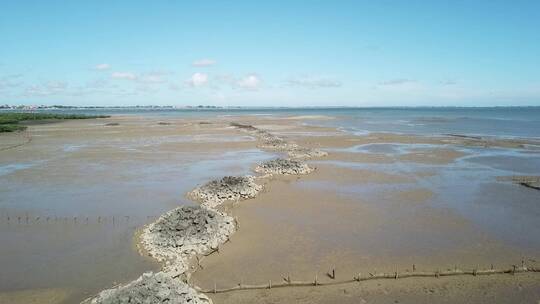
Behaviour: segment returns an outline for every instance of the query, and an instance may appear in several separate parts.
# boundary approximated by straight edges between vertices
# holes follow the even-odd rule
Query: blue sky
[[[193,1],[16,1],[0,0],[0,103],[19,104],[108,105],[179,105],[307,106],[437,106],[540,105],[540,1],[267,1],[206,1],[200,4]]]

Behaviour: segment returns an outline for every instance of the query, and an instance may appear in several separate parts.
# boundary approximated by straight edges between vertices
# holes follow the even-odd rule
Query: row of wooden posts
[[[511,268],[503,269],[495,269],[492,264],[489,269],[483,269],[461,270],[456,267],[452,270],[428,272],[422,272],[416,271],[416,265],[413,265],[413,271],[400,272],[396,271],[392,273],[368,273],[364,275],[360,273],[350,279],[337,280],[336,275],[336,271],[334,268],[326,274],[330,280],[320,281],[316,273],[313,281],[293,281],[290,275],[284,276],[282,282],[273,283],[270,279],[267,284],[251,285],[241,282],[234,287],[218,289],[215,280],[213,289],[203,289],[194,285],[194,288],[200,292],[207,293],[223,293],[242,290],[266,289],[292,287],[325,286],[347,284],[372,280],[391,279],[399,279],[421,277],[430,277],[435,278],[453,276],[476,276],[502,274],[509,274],[513,275],[519,273],[536,273],[540,272],[540,267],[525,265],[523,260],[520,266],[514,264]]]
[[[525,260],[521,260],[521,266],[514,265],[510,268],[495,269],[492,263],[489,269],[481,269],[461,270],[455,265],[453,270],[449,269],[445,271],[438,270],[433,272],[417,271],[416,263],[412,265],[412,271],[407,270],[403,272],[396,271],[392,273],[373,273],[369,272],[365,276],[360,272],[351,279],[338,280],[336,276],[336,270],[334,266],[326,275],[331,280],[320,281],[316,273],[313,281],[292,281],[290,274],[282,277],[282,282],[273,284],[272,280],[269,280],[267,284],[244,284],[242,280],[235,286],[227,288],[218,289],[215,279],[213,289],[203,289],[197,286],[192,287],[198,291],[205,293],[223,293],[241,290],[266,289],[292,287],[325,286],[347,284],[372,280],[389,279],[399,279],[421,277],[431,277],[435,278],[451,276],[476,276],[502,274],[531,273],[536,273],[540,272],[540,267],[532,265],[526,265]],[[202,261],[211,254],[220,252],[220,244],[205,254],[195,256],[197,268],[203,269]],[[238,230],[238,218],[233,217]],[[224,244],[230,242],[231,238],[227,238]]]
[[[78,223],[89,224],[90,222],[101,223],[116,223],[129,222],[135,219],[138,220],[144,220],[149,221],[157,218],[157,216],[136,217],[132,216],[107,216],[87,217],[81,216],[77,217],[43,216],[39,216],[35,217],[26,215],[27,216],[8,216],[0,217],[0,223],[32,224],[43,223],[67,223],[80,224]]]

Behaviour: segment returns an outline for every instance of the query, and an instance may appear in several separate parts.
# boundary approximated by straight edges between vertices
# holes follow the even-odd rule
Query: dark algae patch
[[[85,119],[106,118],[111,117],[106,115],[92,115],[70,114],[41,113],[15,113],[11,112],[9,113],[0,113],[0,133],[4,132],[8,132],[21,131],[27,129],[27,124],[43,122],[47,121],[47,122],[59,120],[78,119]]]

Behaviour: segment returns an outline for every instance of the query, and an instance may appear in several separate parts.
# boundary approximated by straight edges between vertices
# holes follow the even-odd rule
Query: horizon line
[[[5,110],[17,110],[17,108],[25,108],[32,107],[37,110],[42,109],[127,109],[131,108],[144,109],[175,109],[180,110],[184,109],[195,110],[216,110],[239,109],[371,109],[400,108],[404,109],[413,108],[540,108],[540,105],[501,105],[479,106],[470,106],[462,105],[458,106],[446,105],[436,105],[432,106],[426,105],[410,106],[412,105],[400,106],[329,106],[325,105],[321,106],[243,106],[227,105],[223,106],[213,105],[187,105],[183,106],[173,105],[128,105],[124,106],[112,105],[108,106],[86,105],[82,106],[66,105],[26,105],[28,104],[15,105],[3,104],[8,107],[2,108],[0,104],[0,111]]]

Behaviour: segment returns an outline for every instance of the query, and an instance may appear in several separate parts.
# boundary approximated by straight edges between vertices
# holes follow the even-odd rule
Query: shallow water
[[[218,146],[222,142],[253,142],[252,138],[215,133],[189,136],[153,133],[117,136],[107,132],[73,135],[66,131],[70,128],[60,124],[38,127],[33,142],[14,151],[3,153],[0,162],[0,245],[0,291],[27,290],[42,288],[58,288],[67,289],[69,296],[66,303],[76,303],[90,295],[119,282],[126,282],[136,278],[145,271],[157,269],[158,265],[150,259],[140,256],[134,248],[134,232],[166,211],[183,204],[193,204],[183,196],[198,184],[226,175],[247,174],[254,163],[265,160],[273,156],[256,149],[212,149],[208,151],[191,151],[187,149],[178,152],[160,145],[202,143]],[[82,122],[81,129],[92,129],[91,125]]]
[[[31,144],[0,155],[0,268],[0,291],[59,287],[68,289],[72,296],[65,302],[74,303],[117,282],[126,282],[157,266],[133,250],[133,235],[135,230],[164,212],[182,204],[191,204],[183,195],[197,185],[217,177],[249,173],[251,165],[274,156],[252,148],[231,149],[214,147],[227,142],[255,144],[250,136],[222,134],[220,130],[198,134],[179,134],[167,130],[170,126],[156,127],[155,121],[165,118],[179,119],[182,115],[209,119],[222,115],[261,114],[265,117],[300,115],[325,115],[337,117],[331,120],[310,119],[305,123],[336,127],[359,136],[371,132],[396,132],[426,135],[451,133],[499,135],[510,137],[537,137],[540,110],[534,108],[526,111],[521,109],[452,109],[448,110],[414,109],[313,109],[187,112],[167,111],[143,112],[155,122],[144,125],[151,133],[128,133],[118,128],[101,129],[98,134],[86,134],[97,128],[103,128],[103,124],[87,121],[80,126],[81,134],[72,134],[64,124],[38,125]],[[488,236],[527,254],[537,255],[540,249],[540,206],[537,191],[497,180],[497,176],[538,174],[540,170],[540,152],[534,144],[523,149],[477,148],[448,145],[383,143],[363,145],[333,151],[380,154],[393,158],[393,163],[384,164],[353,162],[325,161],[321,163],[412,177],[412,181],[393,183],[363,183],[339,185],[331,181],[315,183],[300,180],[299,187],[323,189],[343,195],[360,196],[379,205],[390,216],[395,215],[395,203],[401,199],[387,194],[420,188],[429,190],[435,194],[426,202],[432,207],[456,212]],[[366,237],[360,246],[368,245],[397,254],[414,254],[411,244],[433,253],[460,240],[459,235],[447,241],[444,233],[431,235],[429,231],[419,231],[414,242],[398,233],[400,227],[397,221],[393,227],[386,227],[379,232],[377,240]],[[414,152],[429,153],[442,148],[456,150],[466,155],[444,164],[422,163],[399,158]],[[341,232],[328,229],[325,240],[345,248],[354,241],[355,235],[338,238]],[[331,136],[335,133],[281,131],[283,136]],[[185,150],[183,144],[209,144],[210,149]],[[278,216],[298,217],[276,209]],[[396,212],[413,212],[402,209]]]
[[[392,163],[369,163],[321,160],[314,163],[382,172],[390,174],[406,176],[415,178],[412,182],[394,183],[389,184],[371,183],[356,184],[343,186],[330,183],[303,183],[305,187],[325,188],[351,195],[357,195],[382,204],[389,203],[386,193],[390,191],[403,191],[420,188],[430,190],[435,195],[426,202],[436,208],[452,210],[472,223],[481,231],[494,239],[534,256],[540,252],[540,220],[540,192],[509,182],[498,181],[496,177],[518,175],[534,175],[540,173],[540,152],[528,149],[477,148],[447,145],[422,144],[380,143],[360,145],[344,149],[332,149],[336,151],[381,154],[394,158]],[[466,156],[459,157],[446,164],[433,164],[401,159],[399,157],[412,152],[422,152],[427,154],[442,148],[462,152]]]
[[[166,118],[196,118],[212,120],[212,118],[248,115],[264,117],[299,116],[314,117],[305,121],[306,124],[324,125],[338,127],[346,131],[361,135],[371,132],[384,132],[431,135],[451,134],[482,135],[533,138],[540,139],[540,107],[494,107],[476,108],[450,107],[444,108],[420,107],[406,108],[394,107],[378,108],[374,107],[358,108],[344,108],[334,107],[332,108],[236,108],[214,109],[154,109],[126,108],[46,110],[46,112],[89,114],[128,115],[139,115]],[[334,120],[322,119],[315,119],[318,115],[339,118]]]

